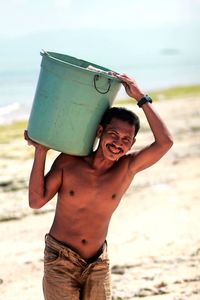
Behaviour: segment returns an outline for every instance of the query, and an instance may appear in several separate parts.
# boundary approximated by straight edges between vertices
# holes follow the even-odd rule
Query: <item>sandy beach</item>
[[[200,198],[199,194],[200,172],[200,94],[194,97],[188,96],[184,98],[167,101],[163,100],[155,103],[157,109],[167,123],[174,138],[174,145],[170,152],[155,165],[137,175],[122,200],[112,219],[108,236],[108,241],[112,272],[113,300],[125,299],[168,300],[200,300]],[[0,298],[6,300],[43,300],[42,287],[44,236],[48,231],[54,215],[55,199],[43,208],[37,211],[28,208],[27,191],[28,181],[32,163],[33,149],[27,146],[23,138],[23,122],[18,128],[14,127],[9,132],[9,138],[1,128],[0,135],[1,148],[0,169],[0,231],[1,235],[0,252]],[[129,105],[141,118],[141,131],[138,135],[135,148],[140,148],[153,140],[142,112],[138,107]],[[58,154],[54,151],[50,151],[47,163],[47,169]]]

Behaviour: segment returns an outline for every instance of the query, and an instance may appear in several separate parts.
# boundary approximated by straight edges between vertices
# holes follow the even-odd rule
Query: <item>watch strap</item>
[[[137,105],[141,108],[144,104],[148,102],[151,103],[152,103],[152,99],[147,95],[143,97],[138,101]]]

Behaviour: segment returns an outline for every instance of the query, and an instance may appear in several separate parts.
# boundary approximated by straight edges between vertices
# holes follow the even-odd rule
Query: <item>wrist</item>
[[[152,100],[150,96],[146,95],[144,96],[138,101],[137,105],[141,108],[144,104],[148,103],[152,103]]]
[[[137,102],[138,102],[144,97],[145,97],[146,94],[141,92],[141,93],[138,94],[134,97]]]
[[[46,147],[42,145],[38,145],[35,149],[35,152],[42,154],[47,154],[47,153],[49,149],[49,148]]]

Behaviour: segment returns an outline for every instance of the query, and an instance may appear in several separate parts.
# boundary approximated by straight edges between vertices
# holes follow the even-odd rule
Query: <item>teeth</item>
[[[110,145],[108,145],[108,149],[114,154],[118,154],[122,151],[121,150],[114,147]]]

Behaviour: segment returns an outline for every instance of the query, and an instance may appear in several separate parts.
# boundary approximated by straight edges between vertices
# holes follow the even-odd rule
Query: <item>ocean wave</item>
[[[27,119],[28,115],[28,113],[25,109],[20,103],[16,102],[5,106],[1,106],[0,109],[0,123],[1,125],[6,124],[8,124],[12,122],[21,120],[26,119]]]

